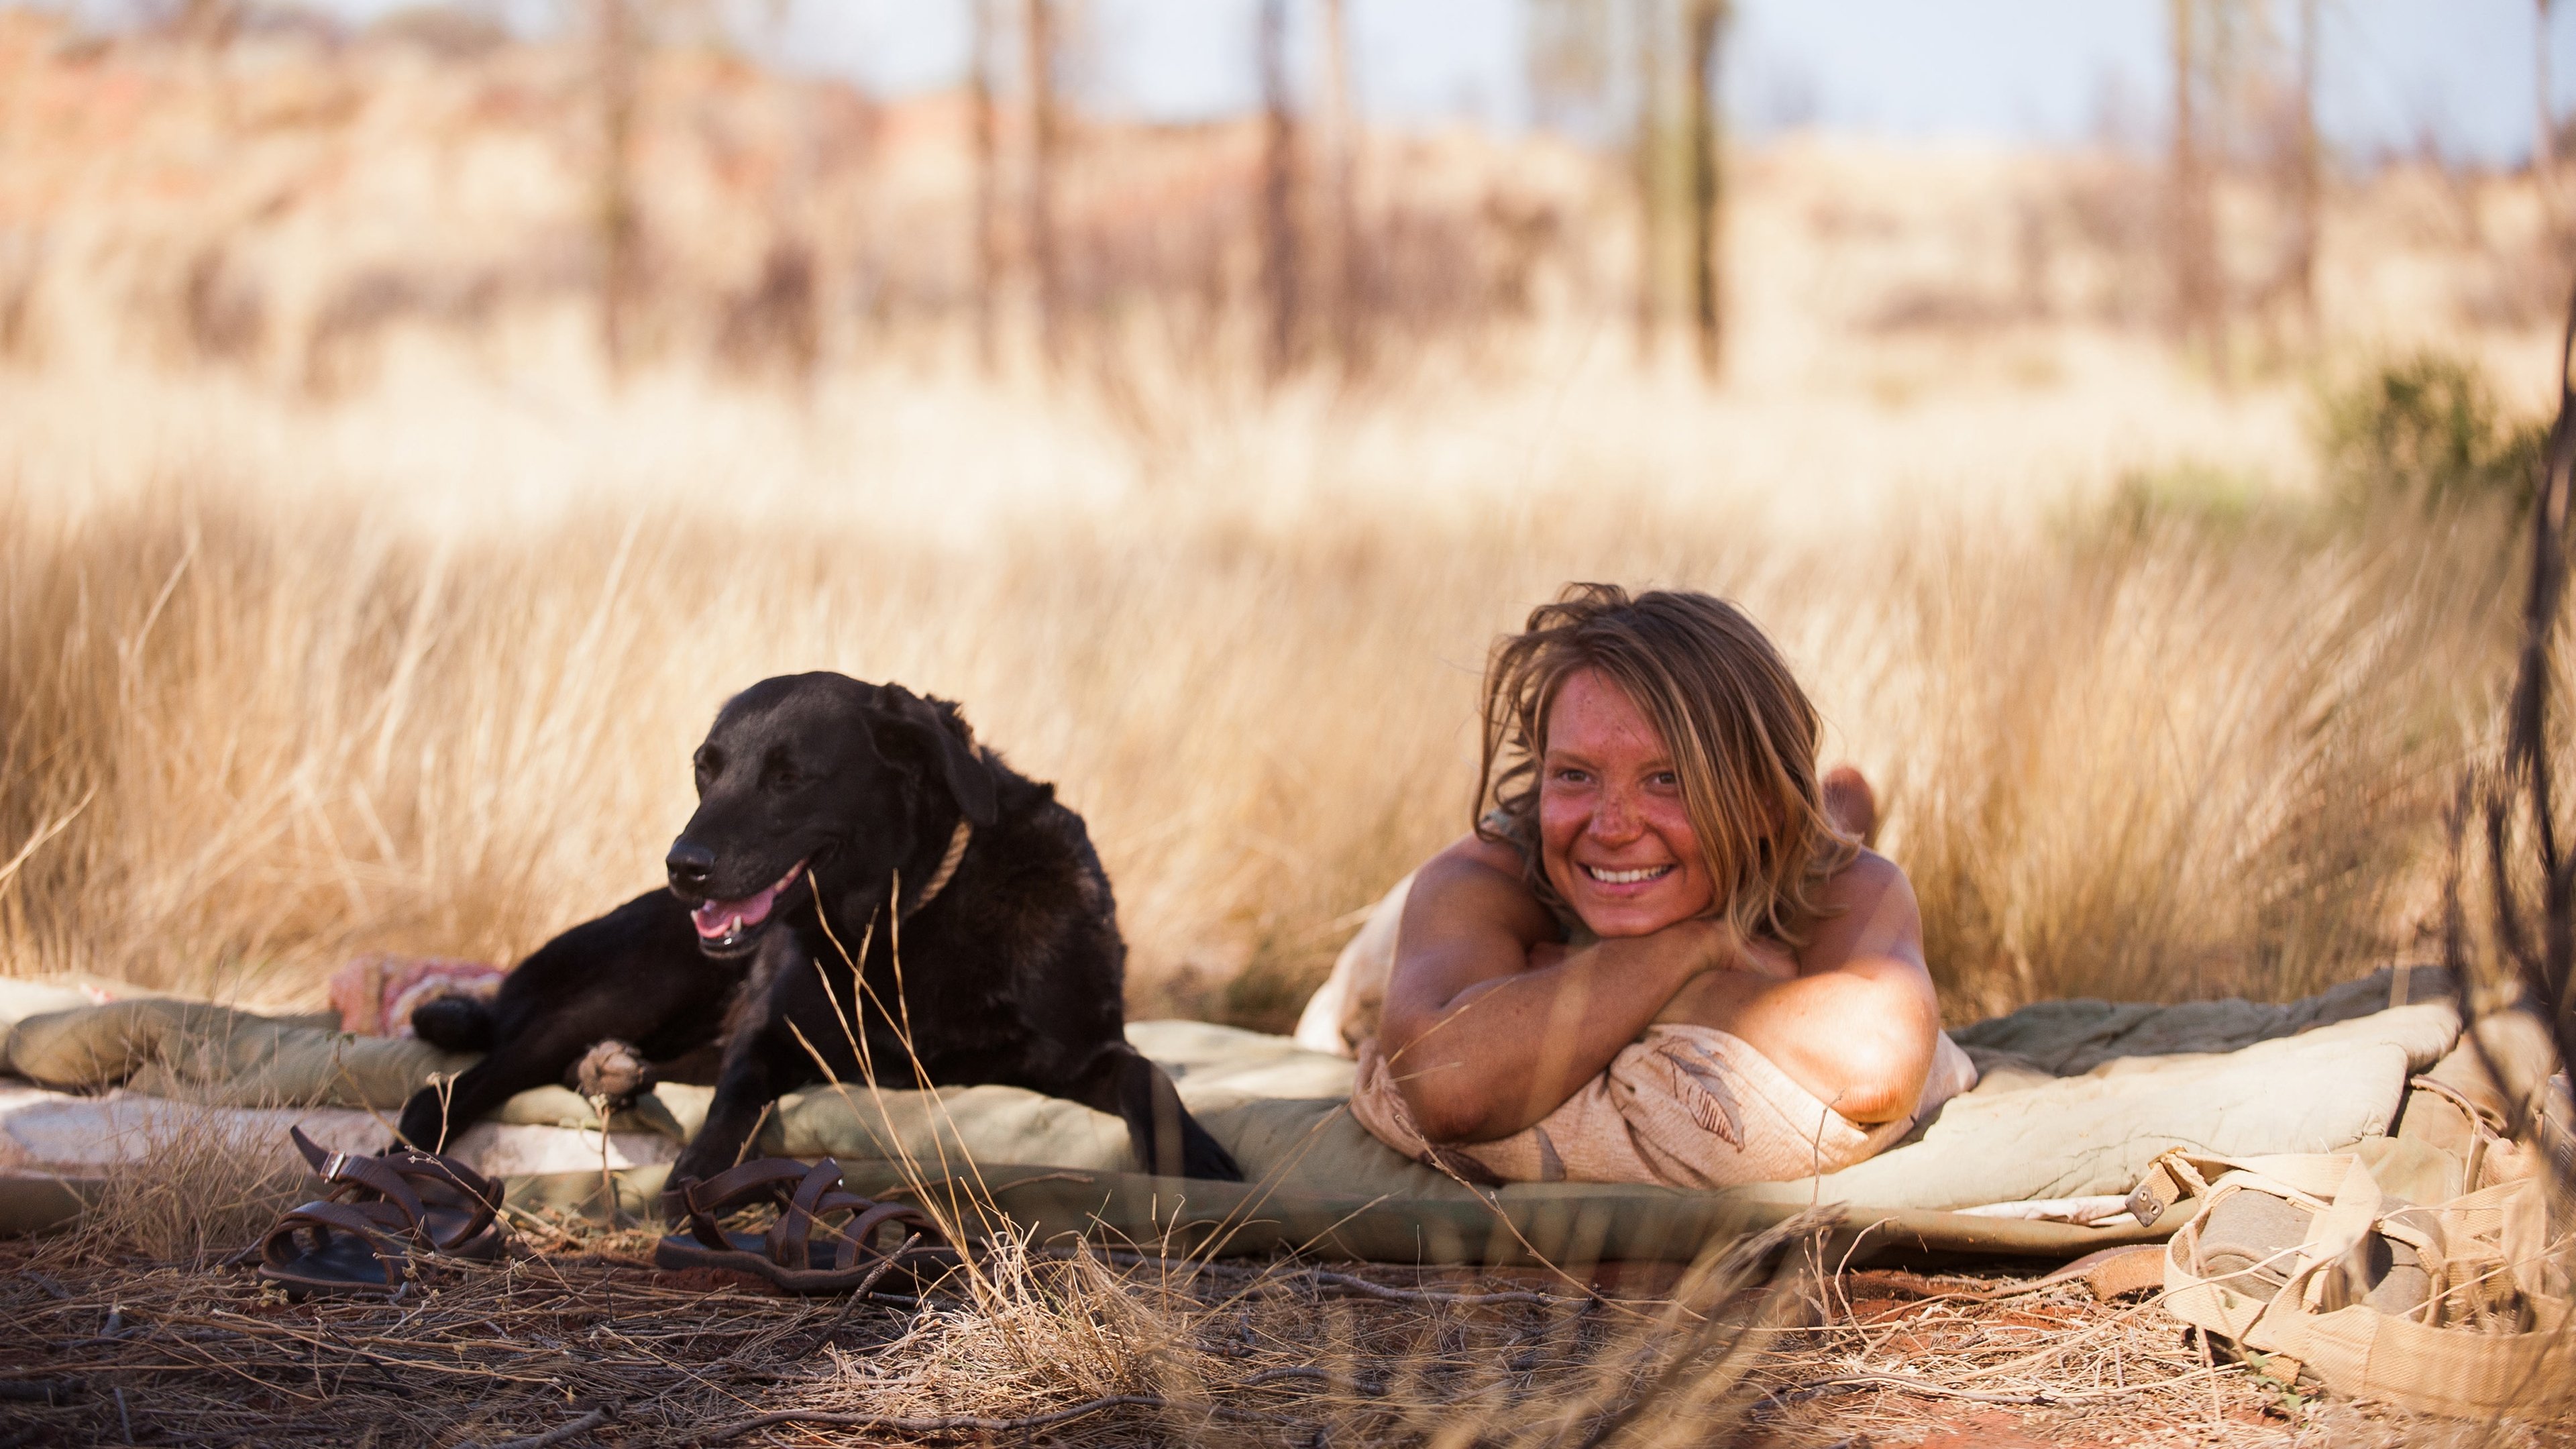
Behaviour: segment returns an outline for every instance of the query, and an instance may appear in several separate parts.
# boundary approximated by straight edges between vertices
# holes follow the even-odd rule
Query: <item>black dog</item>
[[[1124,1117],[1140,1168],[1165,1175],[1240,1179],[1232,1157],[1183,1109],[1166,1075],[1125,1042],[1121,999],[1124,953],[1111,890],[1079,816],[975,743],[954,705],[826,672],[763,680],[727,702],[694,759],[700,806],[667,855],[668,885],[557,937],[512,970],[489,1005],[454,997],[422,1005],[413,1027],[436,1046],[489,1053],[450,1084],[416,1093],[399,1122],[403,1139],[430,1150],[522,1089],[565,1081],[594,1045],[614,1038],[655,1068],[643,1080],[685,1079],[671,1064],[721,1049],[709,1115],[670,1178],[709,1177],[735,1163],[768,1103],[825,1075],[887,1086],[1009,1084],[1069,1099]]]

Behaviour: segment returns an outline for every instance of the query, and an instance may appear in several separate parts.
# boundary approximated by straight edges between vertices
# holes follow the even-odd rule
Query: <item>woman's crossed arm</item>
[[[1516,851],[1471,837],[1450,847],[1421,869],[1405,908],[1379,1040],[1419,1129],[1433,1141],[1481,1141],[1506,1136],[1544,1118],[1657,1021],[1701,1024],[1738,1035],[1847,1118],[1866,1125],[1912,1115],[1931,1061],[1939,1013],[1921,958],[1919,921],[1910,888],[1893,864],[1867,853],[1827,884],[1825,903],[1835,909],[1795,959],[1779,947],[1745,942],[1725,924],[1695,919],[1644,936],[1610,939],[1571,952],[1556,942],[1556,925],[1521,876]]]

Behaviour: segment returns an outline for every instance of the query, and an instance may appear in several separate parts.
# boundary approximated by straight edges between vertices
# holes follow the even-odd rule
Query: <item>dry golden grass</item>
[[[311,999],[326,968],[361,948],[509,957],[656,880],[662,844],[688,812],[686,756],[723,697],[764,674],[827,667],[958,697],[985,737],[1086,812],[1119,890],[1139,1010],[1201,1010],[1279,1025],[1361,906],[1465,823],[1475,677],[1489,638],[1570,577],[1682,584],[1741,598],[1785,643],[1849,754],[1886,783],[1889,851],[1913,873],[1954,1015],[2075,991],[2138,997],[2295,993],[2361,970],[2406,941],[2439,839],[2438,809],[2492,699],[2507,587],[2495,521],[2217,519],[2165,504],[2075,509],[2052,528],[1986,531],[1956,519],[1851,530],[1834,545],[1765,544],[1726,514],[1600,487],[1480,510],[1353,502],[1271,511],[1197,503],[1002,526],[973,546],[878,534],[856,518],[732,517],[700,498],[575,507],[548,524],[441,535],[374,517],[355,497],[289,498],[176,482],[132,498],[67,510],[23,491],[0,502],[0,844],[23,859],[0,889],[0,961],[16,973],[83,967],[151,982]]]

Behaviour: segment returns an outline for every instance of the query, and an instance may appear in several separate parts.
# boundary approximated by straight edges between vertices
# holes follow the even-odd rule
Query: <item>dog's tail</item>
[[[434,1046],[450,1052],[489,1052],[494,1045],[495,1025],[489,1003],[465,996],[440,996],[424,1002],[414,1009],[410,1022],[416,1036]]]

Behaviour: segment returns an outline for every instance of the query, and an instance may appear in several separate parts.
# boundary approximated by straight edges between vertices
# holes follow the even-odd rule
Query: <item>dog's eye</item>
[[[793,790],[803,783],[803,777],[793,765],[783,762],[772,762],[764,772],[764,784],[772,790],[781,791]]]
[[[694,758],[693,763],[696,770],[701,776],[708,776],[720,773],[723,766],[723,757],[720,751],[710,746],[701,748]]]

